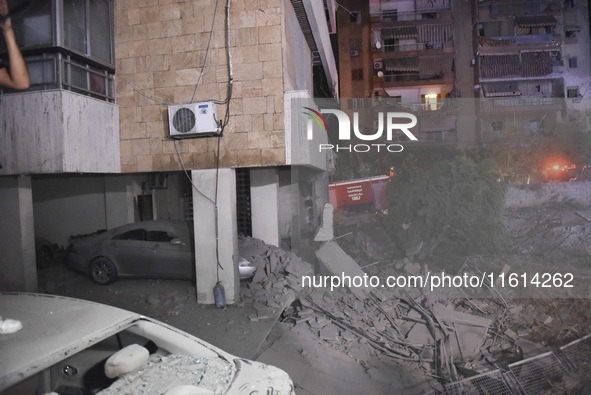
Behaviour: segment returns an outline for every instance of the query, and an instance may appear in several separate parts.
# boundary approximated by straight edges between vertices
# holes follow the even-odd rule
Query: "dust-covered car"
[[[193,225],[186,221],[174,221],[158,220],[133,223],[72,240],[66,258],[67,266],[72,270],[87,274],[95,283],[103,285],[113,283],[118,277],[132,277],[182,279],[194,280],[195,272],[195,254],[193,230]],[[252,265],[239,264],[239,270],[241,279],[251,277],[253,273]]]
[[[12,333],[0,334],[0,392],[4,395],[41,394],[132,394],[136,395],[159,394],[294,394],[293,384],[286,372],[272,366],[235,357],[193,336],[158,321],[124,310],[92,302],[50,295],[17,293],[0,293],[0,316],[20,323]]]

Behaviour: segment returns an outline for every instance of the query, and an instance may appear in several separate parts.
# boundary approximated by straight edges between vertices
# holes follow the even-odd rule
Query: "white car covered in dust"
[[[210,394],[266,394],[281,395],[294,393],[293,384],[286,372],[272,366],[235,357],[193,336],[162,323],[132,312],[92,302],[51,295],[15,293],[0,293],[0,317],[20,324],[0,336],[0,394],[7,394],[135,394],[199,395]]]

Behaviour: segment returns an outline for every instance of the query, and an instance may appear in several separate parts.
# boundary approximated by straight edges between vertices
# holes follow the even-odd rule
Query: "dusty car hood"
[[[45,369],[66,358],[126,328],[150,339],[155,339],[172,354],[165,356],[153,355],[159,365],[170,358],[185,359],[191,364],[191,369],[187,370],[187,378],[200,372],[194,372],[196,360],[210,360],[210,368],[218,365],[219,369],[209,369],[202,378],[215,382],[216,393],[247,394],[268,392],[271,387],[275,395],[293,394],[293,384],[287,373],[275,367],[235,357],[212,345],[166,324],[135,313],[102,304],[59,296],[21,293],[0,293],[0,317],[21,321],[23,328],[17,332],[0,336],[0,392],[23,379]],[[128,384],[117,380],[112,389],[106,388],[104,393],[121,393],[117,390]],[[126,377],[133,388],[133,377]]]
[[[118,331],[141,317],[139,314],[100,304],[58,296],[35,294],[0,293],[0,316],[6,319],[13,319],[21,321],[23,328],[16,333],[0,335],[0,391],[17,382],[24,377],[40,371],[52,365],[66,356],[89,346]],[[68,328],[65,332],[64,327]]]

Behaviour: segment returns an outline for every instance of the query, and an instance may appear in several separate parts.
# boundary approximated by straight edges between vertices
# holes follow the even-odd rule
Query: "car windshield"
[[[216,394],[224,394],[233,379],[236,369],[233,361],[228,359],[202,344],[197,342],[181,333],[149,321],[140,320],[123,330],[71,355],[36,374],[5,390],[2,394],[33,394],[37,393],[78,394],[98,394],[105,395],[126,393],[139,395],[146,394],[162,394],[177,386],[195,386]],[[118,358],[117,363],[108,368],[110,358]],[[138,358],[138,354],[145,354],[143,358]]]

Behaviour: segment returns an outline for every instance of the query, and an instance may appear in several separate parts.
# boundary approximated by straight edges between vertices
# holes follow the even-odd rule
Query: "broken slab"
[[[358,299],[365,299],[369,293],[374,288],[361,286],[360,288],[353,285],[353,278],[363,278],[367,275],[353,259],[334,241],[329,241],[322,245],[322,247],[316,251],[316,256],[330,274],[336,276],[343,278],[347,277],[352,279],[351,280],[349,285],[345,280],[345,284],[340,284],[341,287],[344,286],[350,290]]]
[[[320,242],[321,241],[328,241],[334,239],[334,226],[333,215],[334,207],[329,202],[324,205],[322,216],[322,226],[318,230],[315,237],[314,241]]]
[[[436,316],[438,321],[451,325],[455,328],[455,333],[450,333],[450,341],[454,355],[454,359],[459,360],[466,360],[477,355],[486,340],[487,332],[492,322],[490,319],[453,310],[453,305],[446,307],[441,304],[435,304],[432,309],[432,313]]]

